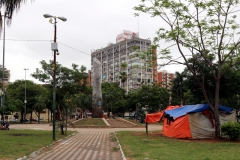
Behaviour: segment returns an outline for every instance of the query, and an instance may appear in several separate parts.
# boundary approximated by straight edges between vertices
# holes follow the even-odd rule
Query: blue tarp
[[[165,110],[165,114],[168,114],[171,118],[172,116],[174,120],[175,119],[179,117],[183,116],[189,113],[201,112],[205,110],[210,109],[209,105],[207,104],[197,104],[195,105],[187,105],[177,108],[170,110]],[[219,110],[220,110],[224,111],[229,112],[233,111],[233,108],[231,108],[223,106],[219,106]]]

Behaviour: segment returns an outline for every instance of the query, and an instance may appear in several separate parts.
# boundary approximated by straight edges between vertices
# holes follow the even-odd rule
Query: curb
[[[105,123],[107,126],[112,126],[105,120],[107,119],[103,118],[102,119]]]
[[[114,134],[117,140],[117,142],[119,146],[122,156],[123,160],[126,160],[124,153],[118,139],[116,135],[118,133],[114,132]]]
[[[129,121],[122,118],[116,118],[116,119],[121,121],[124,122],[129,123],[135,126],[135,127],[144,128],[145,128],[145,127],[137,124]]]

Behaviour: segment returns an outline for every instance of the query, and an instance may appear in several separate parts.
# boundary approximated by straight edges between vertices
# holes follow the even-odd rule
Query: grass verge
[[[86,119],[82,119],[72,124],[74,124],[74,126],[106,126],[105,122],[101,119],[103,118],[84,118]]]
[[[158,132],[153,133],[148,136],[143,132],[119,131],[121,132],[117,132],[117,136],[122,147],[125,155],[127,159],[132,160],[141,160],[145,159],[154,160],[177,160],[175,159],[184,160],[234,160],[240,157],[240,142],[219,141],[195,140],[185,140],[170,138],[164,136]]]
[[[2,160],[14,160],[18,158],[20,158],[24,156],[29,156],[32,152],[37,151],[43,147],[44,147],[53,143],[52,136],[52,131],[34,130],[0,130],[0,149],[1,147],[0,158]],[[56,132],[56,140],[58,140],[63,138],[67,136],[67,135],[60,135],[60,132]],[[68,131],[68,135],[69,135],[73,133],[73,131]]]

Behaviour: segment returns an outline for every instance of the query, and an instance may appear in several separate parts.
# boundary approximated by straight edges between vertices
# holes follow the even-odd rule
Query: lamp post
[[[25,122],[26,116],[26,106],[27,102],[26,97],[26,71],[30,69],[26,68],[24,68],[25,72],[25,98],[24,102],[25,104],[24,113],[24,117],[23,122]]]
[[[4,96],[5,92],[4,87],[4,72],[5,58],[5,22],[7,15],[6,17],[6,13],[5,12],[4,17],[3,22],[4,20],[4,24],[3,27],[4,25],[3,36],[3,57],[2,72],[2,92],[1,96],[2,110],[2,114],[3,124],[4,122]]]
[[[54,60],[53,64],[54,62],[53,75],[53,140],[56,140],[55,135],[55,115],[56,103],[55,105],[56,97],[56,54],[60,54],[56,52],[58,52],[56,40],[57,39],[56,36],[57,29],[56,25],[57,21],[56,22],[57,18],[63,21],[67,21],[67,19],[63,17],[58,17],[47,14],[42,15],[46,18],[50,18],[49,22],[53,24],[54,24],[54,43],[52,43],[52,49],[54,52]],[[54,23],[52,19],[52,17],[54,19]]]

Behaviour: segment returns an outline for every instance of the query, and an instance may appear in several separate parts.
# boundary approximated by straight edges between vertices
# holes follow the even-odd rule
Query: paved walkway
[[[145,131],[145,128],[74,128],[68,128],[68,130],[73,130],[78,132],[65,140],[58,142],[49,148],[42,149],[41,152],[32,155],[29,160],[83,160],[120,160],[124,159],[124,158],[119,149],[120,147],[117,141],[110,141],[114,136],[113,132],[118,131],[126,130],[133,131]],[[11,125],[11,129],[25,129],[46,130],[52,130],[52,127],[47,124],[14,124],[16,125]],[[149,131],[154,130],[160,130],[162,126],[158,125],[149,125]]]

